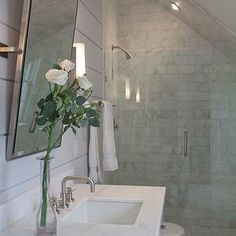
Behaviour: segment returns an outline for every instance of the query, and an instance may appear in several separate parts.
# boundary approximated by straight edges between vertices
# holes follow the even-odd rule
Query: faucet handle
[[[66,200],[65,197],[66,199],[66,194],[62,194],[61,192],[61,199],[58,200],[58,207],[62,209],[66,209],[69,208],[69,204]]]
[[[51,199],[50,197],[50,203],[52,207],[58,216],[60,214],[59,205],[59,201],[56,197],[52,197]]]
[[[75,189],[71,187],[67,187],[66,189],[66,193],[68,198],[68,202],[75,202],[75,198],[73,197],[73,193],[75,190]]]

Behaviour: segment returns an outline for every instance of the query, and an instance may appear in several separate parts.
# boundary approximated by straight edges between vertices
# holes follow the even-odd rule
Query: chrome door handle
[[[184,157],[187,157],[188,155],[188,133],[186,130],[184,133],[184,145],[183,150],[184,148],[183,153],[184,151]]]
[[[33,118],[31,122],[30,127],[28,132],[30,133],[34,133],[36,128],[37,122],[36,123],[37,119],[38,115],[39,117],[39,113],[40,112],[36,111],[33,116]]]

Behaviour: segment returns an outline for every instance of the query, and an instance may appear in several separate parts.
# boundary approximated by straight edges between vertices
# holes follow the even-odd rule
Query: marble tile
[[[116,114],[119,127],[117,131],[117,155],[122,168],[109,176],[110,183],[142,185],[167,185],[166,212],[166,219],[183,225],[188,236],[204,236],[229,235],[234,232],[235,224],[233,209],[236,209],[234,187],[236,182],[235,173],[235,161],[236,151],[234,143],[236,136],[236,103],[235,86],[236,79],[235,64],[228,57],[227,53],[224,55],[203,37],[173,14],[154,0],[119,0],[119,14],[118,31],[119,43],[131,52],[133,56],[133,60],[127,61],[121,52],[118,56],[118,67],[116,84],[112,88],[117,97],[116,104]],[[183,157],[183,134],[186,130],[189,136],[188,157]],[[125,99],[125,82],[128,78],[130,80],[131,90],[130,99]],[[140,103],[136,102],[136,87],[140,85],[141,97]]]

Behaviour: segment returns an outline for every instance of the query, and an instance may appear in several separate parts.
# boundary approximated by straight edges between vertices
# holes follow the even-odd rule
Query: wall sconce
[[[86,70],[85,55],[85,44],[81,43],[74,43],[73,46],[75,48],[76,52],[76,77],[80,77],[85,75],[83,74],[86,74]]]
[[[125,82],[125,97],[128,101],[130,99],[131,95],[131,91],[130,82],[128,78]]]
[[[136,102],[139,103],[140,103],[141,99],[140,91],[140,87],[138,85],[137,87],[136,98]]]

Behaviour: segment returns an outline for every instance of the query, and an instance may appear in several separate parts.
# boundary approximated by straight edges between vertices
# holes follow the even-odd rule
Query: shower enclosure
[[[107,52],[106,57],[112,57],[112,64],[105,65],[112,67],[112,76],[107,75],[105,86],[106,99],[111,99],[116,103],[115,118],[119,127],[116,131],[116,142],[119,170],[108,174],[107,183],[112,184],[158,186],[167,186],[167,192],[164,217],[168,221],[182,225],[186,229],[186,236],[236,236],[236,65],[222,50],[218,50],[213,43],[191,27],[191,24],[187,24],[156,0],[137,1],[127,0],[118,0],[117,35],[118,45],[128,50],[134,57],[128,61],[122,52],[114,51]]]

